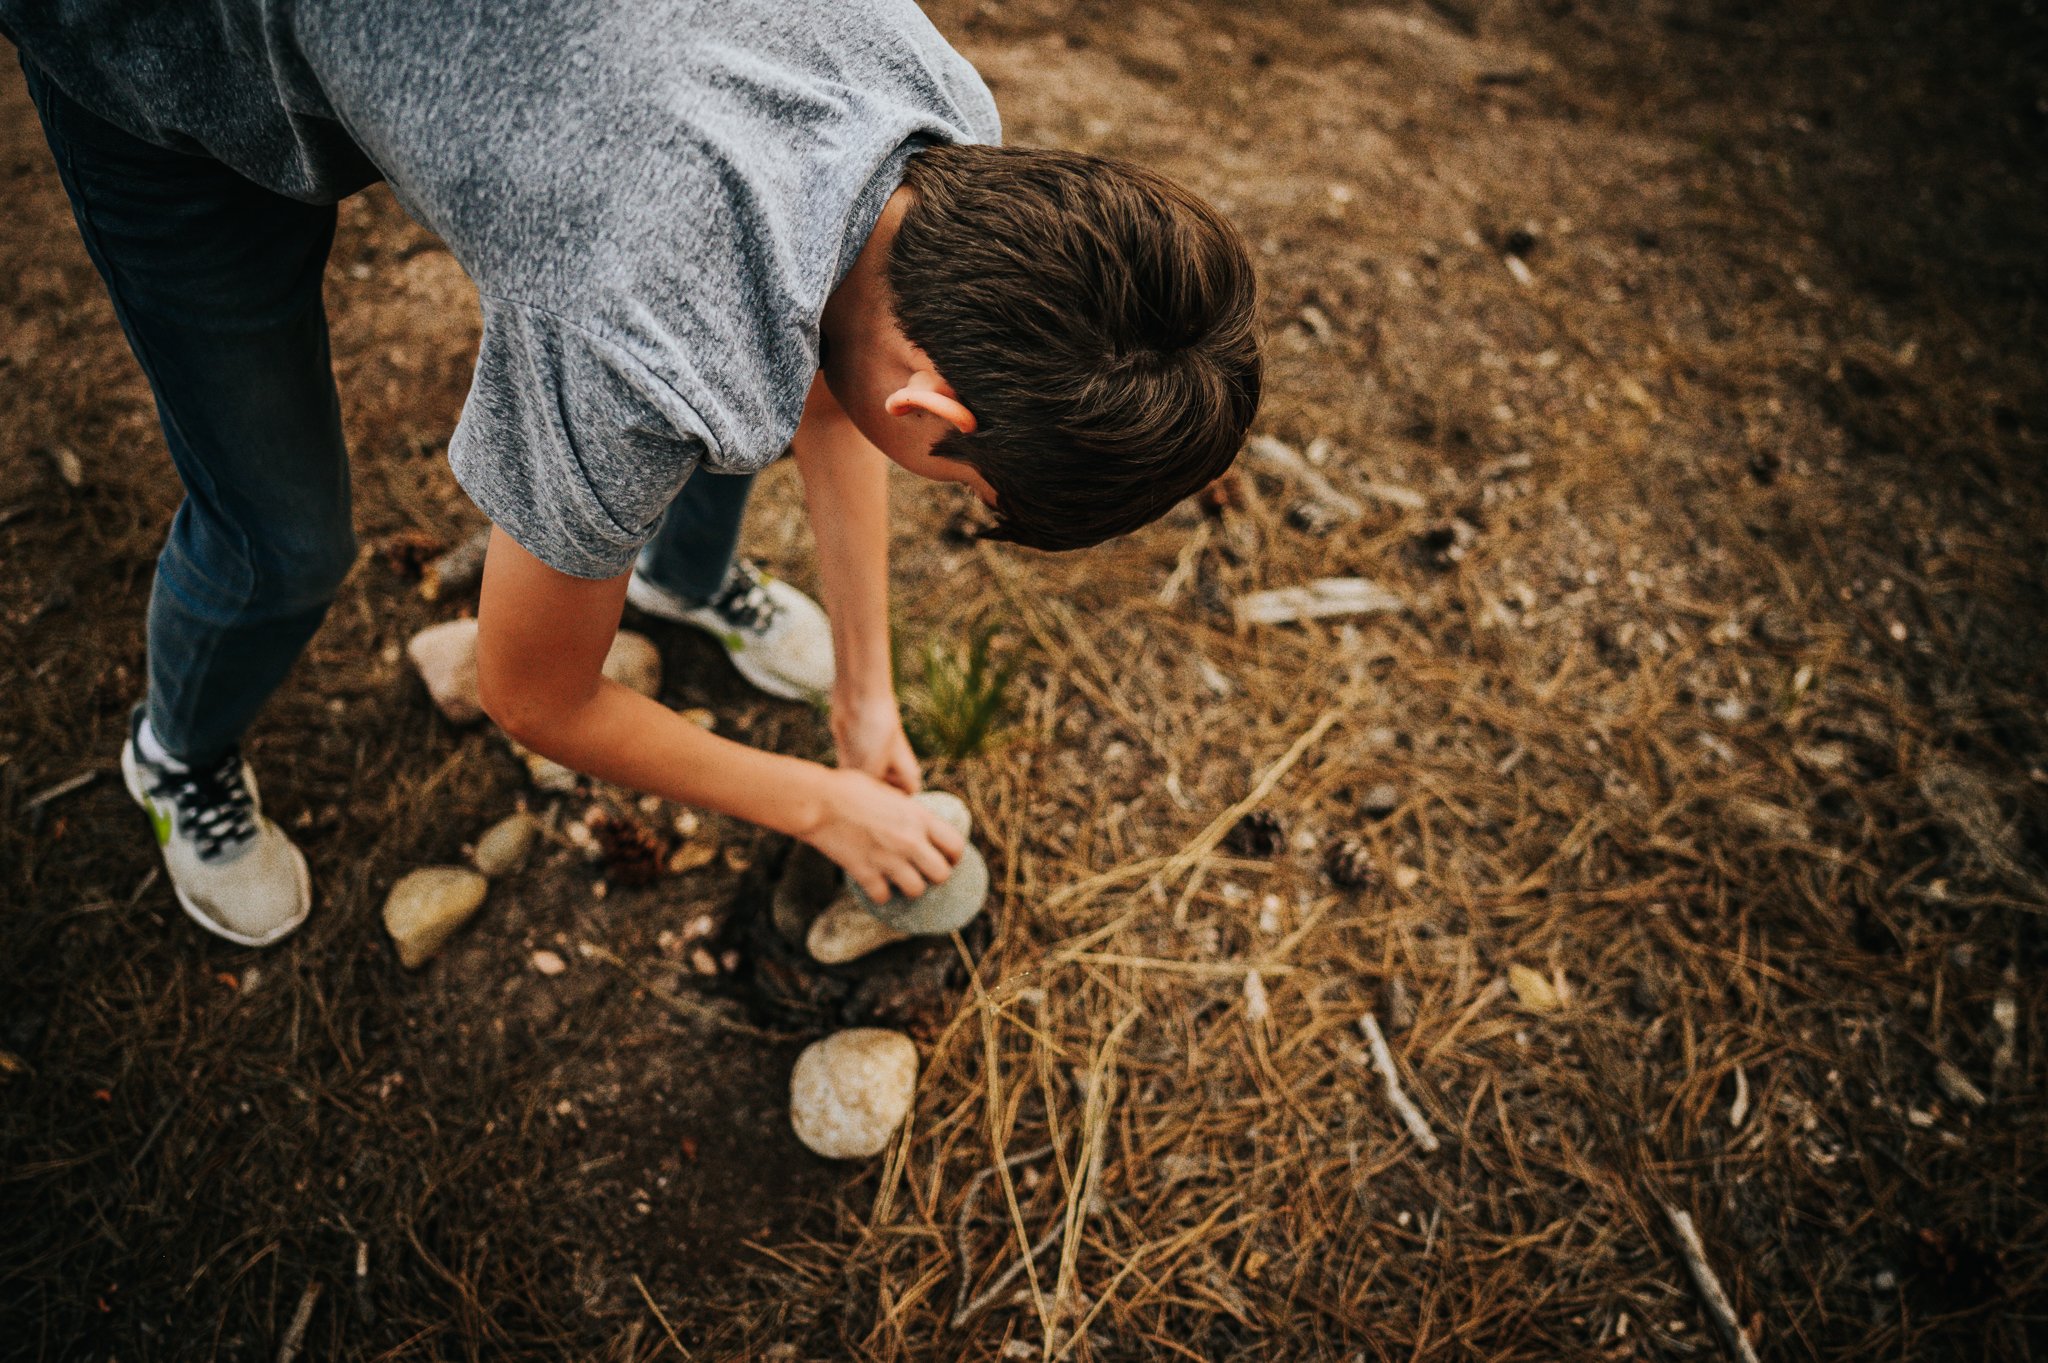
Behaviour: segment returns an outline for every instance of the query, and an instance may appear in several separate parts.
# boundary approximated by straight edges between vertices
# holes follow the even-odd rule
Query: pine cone
[[[1223,839],[1227,849],[1242,856],[1256,858],[1268,858],[1279,855],[1286,849],[1287,841],[1284,827],[1278,817],[1267,811],[1255,811],[1241,818]]]
[[[1340,888],[1361,889],[1371,884],[1376,877],[1369,849],[1361,842],[1349,838],[1333,841],[1326,850],[1325,869],[1331,881]]]
[[[662,874],[667,853],[666,840],[636,819],[599,810],[586,817],[586,822],[598,846],[600,864],[606,879],[622,887],[635,887],[650,884]]]

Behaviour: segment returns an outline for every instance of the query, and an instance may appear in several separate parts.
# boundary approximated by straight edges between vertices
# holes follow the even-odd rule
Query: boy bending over
[[[1200,199],[1149,171],[1078,154],[1004,147],[988,89],[909,1],[528,0],[478,8],[388,0],[238,0],[138,7],[121,0],[0,0],[0,31],[16,42],[80,229],[150,384],[186,494],[159,560],[148,610],[149,683],[122,755],[130,791],[151,815],[179,903],[205,929],[243,945],[270,945],[303,923],[312,901],[304,856],[263,812],[238,742],[309,640],[355,557],[347,471],[320,287],[340,199],[379,179],[447,245],[481,292],[484,338],[449,456],[456,478],[494,523],[479,609],[478,676],[486,710],[515,739],[590,776],[749,820],[813,844],[878,901],[943,881],[964,849],[959,835],[912,799],[920,771],[900,723],[888,664],[886,469],[971,489],[997,516],[993,537],[1045,549],[1081,548],[1147,523],[1227,468],[1258,403],[1252,267],[1236,233]],[[830,698],[836,770],[717,737],[599,673],[624,603],[717,633],[746,679],[776,696]],[[751,475],[788,450],[798,462],[826,608],[733,558]]]

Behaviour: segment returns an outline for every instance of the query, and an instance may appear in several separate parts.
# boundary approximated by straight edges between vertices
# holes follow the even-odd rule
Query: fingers
[[[943,853],[950,865],[956,865],[964,855],[966,848],[966,839],[950,824],[934,815],[928,818],[928,829],[931,842]]]
[[[913,860],[916,870],[932,885],[944,883],[953,873],[953,866],[934,845],[927,844],[913,853]]]
[[[884,903],[893,897],[894,890],[887,878],[875,873],[869,873],[854,877],[855,882],[872,903],[879,904]]]
[[[890,868],[889,879],[906,899],[914,899],[924,894],[929,887],[927,882],[914,866],[906,863]]]

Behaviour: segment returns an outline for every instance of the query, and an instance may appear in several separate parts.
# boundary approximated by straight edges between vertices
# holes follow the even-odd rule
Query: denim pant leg
[[[166,150],[137,139],[82,109],[25,62],[29,86],[87,248],[154,395],[163,433],[186,492],[157,565],[148,615],[149,717],[157,737],[172,755],[193,764],[209,762],[236,744],[310,639],[355,557],[349,482],[321,288],[336,217],[334,206],[304,204],[275,195],[207,157]]]
[[[754,475],[715,474],[699,468],[687,481],[639,559],[638,571],[646,580],[694,604],[702,604],[715,596],[732,567]]]

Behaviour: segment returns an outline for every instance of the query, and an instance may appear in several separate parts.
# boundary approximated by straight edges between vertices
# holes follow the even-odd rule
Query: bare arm
[[[908,798],[858,771],[835,771],[803,760],[761,751],[715,736],[663,706],[601,676],[602,661],[617,630],[627,575],[595,582],[574,578],[539,562],[502,531],[493,531],[479,607],[478,674],[481,698],[488,712],[509,735],[566,766],[602,780],[734,816],[809,841],[847,870],[871,895],[886,897],[891,884],[910,895],[945,877],[962,849],[957,834]]]
[[[910,793],[921,785],[916,758],[903,735],[893,684],[889,637],[888,558],[888,459],[855,428],[820,377],[813,383],[792,448],[803,482],[807,510],[818,550],[822,588],[833,634],[835,669],[832,722],[842,764],[872,774]]]

